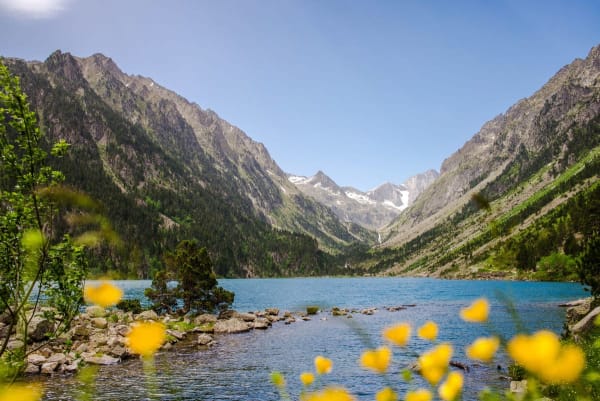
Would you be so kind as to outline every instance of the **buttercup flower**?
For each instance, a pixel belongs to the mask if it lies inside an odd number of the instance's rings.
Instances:
[[[304,386],[309,386],[313,383],[315,378],[313,374],[309,372],[304,372],[300,375],[300,379]]]
[[[435,341],[437,337],[438,333],[438,327],[436,323],[432,321],[428,321],[418,329],[418,336],[424,339],[431,341]]]
[[[420,356],[418,360],[421,374],[431,385],[436,385],[442,378],[446,372],[453,353],[452,345],[445,343],[439,345],[436,347]]]
[[[123,291],[118,287],[108,281],[104,281],[96,286],[85,286],[84,291],[84,298],[86,302],[95,304],[105,308],[117,304],[121,299],[123,295]]]
[[[419,390],[407,392],[405,399],[405,401],[431,401],[433,396],[432,397],[432,393],[428,390],[424,389],[419,389]]]
[[[392,358],[392,354],[391,350],[387,347],[381,347],[375,350],[370,350],[366,351],[361,355],[360,362],[363,367],[373,370],[378,373],[384,373],[387,369],[390,363]]]
[[[449,373],[447,378],[445,382],[441,384],[438,389],[438,393],[440,397],[445,401],[452,401],[456,399],[460,393],[462,389],[463,383],[463,377],[461,373],[453,371]]]
[[[301,401],[353,401],[354,399],[350,393],[346,389],[339,387],[328,387],[321,391],[313,393],[309,393],[301,395],[300,398]]]
[[[315,356],[314,362],[316,371],[318,375],[326,374],[330,373],[332,370],[333,362],[329,359],[320,355],[316,357]]]
[[[561,345],[557,335],[549,331],[542,330],[535,333],[531,336],[523,335],[516,335],[508,344],[507,349],[511,357],[519,364],[529,371],[535,374],[541,379],[547,383],[553,384],[570,383],[576,381],[579,377],[585,366],[585,356],[582,350],[578,347],[574,345]]]
[[[40,388],[36,386],[28,386],[16,384],[9,387],[0,387],[0,401],[37,401],[41,399],[42,393]]]
[[[401,346],[405,346],[408,342],[410,338],[411,332],[411,326],[407,323],[401,323],[394,326],[387,328],[383,331],[383,337],[387,340],[397,345]]]
[[[479,323],[487,321],[489,313],[489,305],[488,301],[484,298],[480,298],[473,302],[469,307],[461,309],[460,314],[461,318],[465,321],[470,322],[475,322]]]
[[[499,338],[495,337],[491,337],[487,338],[482,337],[477,339],[470,345],[466,349],[466,353],[468,357],[472,359],[477,360],[484,362],[488,362],[492,360],[499,346],[500,342]]]
[[[274,385],[279,388],[285,387],[285,379],[283,375],[279,372],[276,371],[271,373],[271,380]]]
[[[390,387],[386,387],[380,391],[376,394],[376,401],[397,401],[398,397],[396,393]]]
[[[149,321],[151,322],[136,323],[127,336],[127,344],[132,351],[132,352],[140,355],[146,357],[153,355],[162,345],[166,338],[166,331],[165,326],[161,323]]]

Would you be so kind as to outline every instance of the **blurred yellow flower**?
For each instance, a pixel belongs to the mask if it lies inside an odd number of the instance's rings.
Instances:
[[[553,384],[568,383],[576,381],[585,367],[585,356],[582,350],[578,347],[574,345],[561,345],[558,336],[552,332],[543,330],[537,332],[530,336],[524,335],[516,335],[508,344],[507,349],[511,357],[515,362],[534,374],[547,383]]]
[[[309,372],[304,372],[300,375],[300,379],[304,386],[309,386],[314,382],[315,378],[313,374]]]
[[[314,361],[316,373],[320,375],[329,373],[332,371],[333,363],[331,360],[320,355],[316,357],[315,357]]]
[[[166,337],[166,330],[164,324],[157,322],[149,321],[135,324],[127,335],[127,344],[133,353],[146,357],[153,355],[162,345],[165,341]]]
[[[274,385],[279,388],[285,387],[285,379],[282,373],[275,371],[271,373],[271,380]]]
[[[401,346],[405,346],[408,342],[410,338],[411,332],[411,328],[410,324],[406,323],[401,323],[394,326],[387,328],[383,332],[383,337],[387,340],[397,345]]]
[[[446,372],[453,353],[453,349],[451,345],[447,343],[443,343],[420,356],[418,360],[421,375],[432,385],[436,385],[442,378]]]
[[[376,394],[376,401],[398,401],[398,395],[390,387],[386,387],[380,391]]]
[[[387,369],[390,363],[392,358],[392,353],[389,347],[381,347],[375,350],[367,350],[361,355],[360,362],[363,367],[373,370],[379,373],[384,373]]]
[[[459,395],[462,389],[463,385],[463,377],[461,373],[453,371],[449,373],[447,378],[445,382],[440,385],[438,389],[438,393],[441,399],[445,401],[452,401],[456,399]]]
[[[472,359],[477,360],[484,362],[490,362],[493,358],[499,346],[500,342],[499,337],[492,337],[486,338],[482,337],[477,339],[470,345],[466,349],[466,353],[468,357]]]
[[[435,341],[437,337],[438,333],[438,327],[436,323],[432,321],[427,321],[426,323],[421,326],[418,330],[418,336],[426,340],[433,341]]]
[[[42,393],[41,389],[36,386],[28,386],[17,384],[11,386],[5,387],[0,387],[0,401],[37,401],[41,399]]]
[[[103,281],[96,286],[85,286],[84,291],[84,298],[86,302],[95,304],[105,308],[117,304],[121,299],[123,295],[123,291],[118,287],[107,281]]]
[[[313,393],[305,393],[300,396],[300,401],[353,401],[354,397],[345,389],[340,387],[328,387],[319,392]]]
[[[419,389],[419,390],[407,392],[405,399],[405,401],[431,401],[432,399],[432,394],[429,390],[423,389]]]
[[[469,307],[461,309],[460,314],[461,318],[465,321],[470,322],[479,322],[479,323],[487,321],[489,313],[489,304],[486,298],[481,298],[474,301]]]

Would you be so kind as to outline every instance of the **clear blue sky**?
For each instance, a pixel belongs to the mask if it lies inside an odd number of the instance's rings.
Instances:
[[[562,67],[578,57],[584,58],[591,47],[600,43],[600,1],[493,1],[239,0],[189,1],[65,0],[0,0],[0,55],[43,60],[57,48],[81,57],[100,52],[113,58],[125,73],[145,75],[205,108],[210,108],[267,147],[272,156],[286,172],[309,176],[322,169],[341,185],[352,185],[364,191],[386,181],[398,182],[430,168],[438,169],[444,159],[463,145],[486,122],[520,99],[529,96]]]

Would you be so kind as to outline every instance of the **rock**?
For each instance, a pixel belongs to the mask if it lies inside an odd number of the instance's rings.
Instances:
[[[195,325],[200,325],[208,323],[213,323],[217,321],[217,316],[210,314],[202,314],[196,317],[195,317],[193,321]]]
[[[124,337],[128,334],[130,330],[129,326],[125,325],[119,325],[115,327],[115,330],[117,334]]]
[[[218,320],[225,320],[233,318],[238,312],[234,310],[230,309],[222,311],[221,311],[218,316]]]
[[[90,356],[84,357],[84,361],[89,364],[100,365],[110,365],[114,364],[119,363],[120,359],[119,358],[115,358],[108,355],[102,355],[100,356]]]
[[[54,324],[47,319],[41,316],[33,316],[27,328],[27,334],[29,339],[35,342],[39,342],[47,339],[49,333],[52,333],[54,330]]]
[[[510,392],[513,393],[517,394],[517,396],[522,396],[526,393],[527,389],[527,380],[522,380],[520,381],[511,381],[510,384]]]
[[[46,363],[54,363],[54,362],[60,365],[64,364],[67,360],[67,357],[62,353],[57,353],[52,355],[47,359]]]
[[[267,319],[263,317],[264,318],[257,318],[255,322],[254,323],[254,329],[264,330],[271,326],[271,322]]]
[[[13,339],[8,342],[7,347],[8,350],[14,350],[18,349],[23,348],[25,344],[24,343],[22,340],[17,339]]]
[[[40,373],[40,366],[32,363],[28,363],[25,369],[25,373],[28,374],[36,374]]]
[[[0,338],[4,338],[8,336],[9,336],[10,333],[8,333],[10,326],[4,323],[0,322]]]
[[[595,325],[595,320],[598,315],[600,315],[600,305],[590,312],[578,322],[570,328],[571,332],[574,334],[579,334],[587,332],[592,329]]]
[[[235,317],[242,320],[246,322],[253,322],[257,319],[256,315],[249,313],[238,313],[234,314],[234,318]]]
[[[40,366],[45,362],[47,361],[47,358],[39,354],[31,354],[27,356],[27,361],[29,364],[33,364],[39,366]]]
[[[574,325],[586,316],[590,312],[591,308],[592,298],[587,298],[581,303],[576,306],[568,308],[566,311],[566,320],[568,325]]]
[[[72,362],[73,363],[62,365],[61,370],[64,372],[69,372],[67,373],[76,372],[79,368],[80,361],[81,360],[77,359]]]
[[[335,307],[333,308],[332,309],[332,315],[335,316],[343,316],[347,314],[347,311],[345,310],[340,309],[340,308]]]
[[[95,305],[91,305],[93,306],[88,306],[86,309],[86,314],[90,317],[92,318],[97,317],[106,317],[107,315],[107,311],[103,308],[99,306]]]
[[[283,315],[284,318],[287,318],[292,317],[292,313],[289,311],[285,311]]]
[[[8,325],[12,322],[12,318],[11,314],[7,311],[3,311],[5,312],[0,313],[0,323],[2,323]]]
[[[303,321],[309,321],[313,320],[311,318],[307,316],[304,316],[300,319]]]
[[[148,310],[136,315],[135,320],[150,320],[155,321],[159,319],[159,318],[156,312],[152,310]]]
[[[83,338],[88,338],[90,334],[90,328],[82,324],[79,324],[72,328],[72,336],[76,338],[82,339]],[[101,318],[96,318],[99,319],[103,319]]]
[[[584,304],[588,301],[589,298],[584,298],[580,299],[558,304],[559,307],[575,307]]]
[[[105,332],[99,332],[98,333],[94,333],[90,338],[90,346],[94,346],[92,345],[95,344],[99,346],[106,345],[108,342],[108,338]]]
[[[76,352],[80,354],[84,352],[88,351],[88,345],[85,343],[81,343],[75,350]]]
[[[215,323],[214,328],[214,333],[238,333],[245,332],[251,330],[247,323],[237,318],[232,318],[225,320],[219,320]]]
[[[91,320],[93,327],[100,329],[105,329],[108,325],[107,319],[103,317],[96,317],[98,318],[94,318]]]
[[[175,330],[167,329],[166,332],[169,336],[170,335],[179,341],[183,340],[185,338],[186,334],[185,332]]]
[[[208,334],[204,333],[203,334],[199,334],[197,340],[197,344],[203,346],[210,346],[214,344],[215,342],[213,337]]]
[[[121,358],[127,354],[127,351],[125,347],[121,345],[117,345],[110,349],[109,354],[114,357],[119,358]]]
[[[163,350],[169,350],[174,346],[169,342],[168,341],[164,343],[161,348]]]
[[[275,316],[279,315],[279,311],[280,312],[278,308],[266,308],[265,311],[267,314],[268,315]]]
[[[348,314],[346,317],[349,319],[353,318],[353,315],[352,314]]]
[[[47,362],[41,365],[41,373],[50,375],[51,374],[55,371],[59,364],[56,362]]]
[[[267,315],[266,318],[272,323],[277,322],[282,319],[280,316],[274,315]]]

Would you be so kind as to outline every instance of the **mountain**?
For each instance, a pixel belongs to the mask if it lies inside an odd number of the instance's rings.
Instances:
[[[410,206],[382,231],[385,241],[379,249],[365,258],[346,262],[372,273],[450,276],[454,277],[487,276],[509,277],[538,275],[548,258],[576,258],[587,237],[600,226],[600,197],[598,191],[600,143],[600,46],[593,47],[585,59],[577,59],[557,72],[547,83],[530,97],[519,101],[505,112],[488,122],[460,149],[443,162],[439,176]]]
[[[148,78],[123,73],[111,59],[101,54],[81,58],[57,51],[42,62],[27,62],[16,59],[4,59],[10,70],[20,78],[23,89],[39,117],[39,122],[49,141],[64,139],[72,145],[68,159],[52,162],[66,174],[68,184],[86,191],[104,204],[109,217],[127,243],[124,251],[105,250],[111,266],[97,266],[98,271],[113,270],[124,276],[146,277],[160,265],[160,255],[180,240],[194,238],[208,248],[219,274],[229,276],[309,275],[331,273],[331,255],[356,242],[374,241],[374,234],[354,224],[340,222],[332,211],[304,195],[290,182],[263,145],[254,141],[238,128],[221,119],[215,112],[203,109]]]
[[[437,178],[438,174],[435,170],[430,170],[424,173],[419,174],[408,179],[405,184],[398,185],[391,183],[385,183],[372,190],[364,192],[351,187],[340,187],[329,177],[321,171],[317,172],[314,176],[308,177],[293,175],[288,176],[289,181],[296,185],[296,187],[306,195],[312,197],[320,203],[330,208],[343,221],[356,223],[371,230],[377,230],[391,222],[405,209]]]

